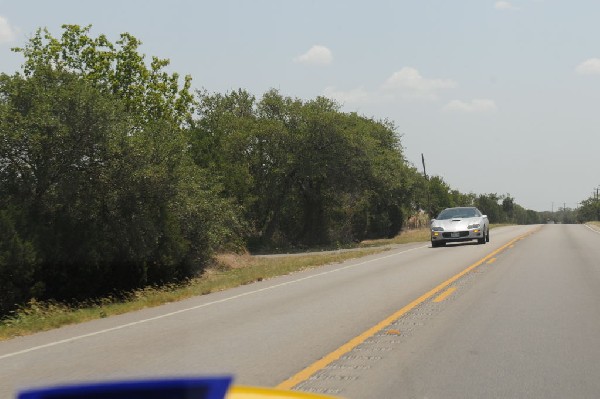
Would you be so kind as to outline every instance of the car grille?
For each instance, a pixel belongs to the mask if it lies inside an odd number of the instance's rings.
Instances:
[[[470,236],[468,231],[462,231],[460,232],[459,233],[459,237],[452,237],[452,233],[450,232],[445,232],[442,234],[443,238],[462,238]]]

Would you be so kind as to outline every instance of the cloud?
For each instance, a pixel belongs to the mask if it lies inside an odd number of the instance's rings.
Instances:
[[[475,113],[489,113],[494,112],[498,109],[494,101],[489,99],[475,99],[470,101],[466,101],[454,100],[445,105],[442,109],[446,112],[457,113],[466,113],[470,114]]]
[[[314,65],[322,66],[331,64],[333,60],[333,56],[331,50],[325,46],[319,45],[314,45],[305,53],[301,55],[294,58],[294,62],[299,63]]]
[[[8,20],[4,17],[0,15],[0,43],[11,42],[15,40],[17,35],[17,30],[11,26]]]
[[[433,79],[423,77],[417,69],[410,67],[405,67],[393,73],[388,79],[377,87],[372,89],[366,89],[362,86],[348,90],[340,90],[332,86],[326,87],[323,91],[323,95],[344,104],[393,103],[400,99],[412,101],[433,101],[438,99],[440,91],[459,87],[455,81],[448,79]]]
[[[367,92],[362,86],[358,88],[349,90],[348,91],[338,90],[334,87],[330,86],[324,89],[323,94],[324,96],[337,101],[343,104],[347,104],[366,103],[371,101],[372,97],[372,93]]]
[[[600,74],[600,58],[592,58],[583,62],[576,67],[575,70],[578,74],[587,75],[591,75]]]
[[[406,98],[413,98],[429,100],[434,100],[438,98],[438,93],[440,90],[456,88],[458,85],[455,81],[448,79],[431,79],[423,77],[417,69],[410,67],[404,67],[390,76],[382,86],[384,90],[397,92],[402,96]]]
[[[518,10],[519,8],[515,6],[511,3],[507,1],[496,1],[494,5],[494,8],[497,10],[505,11]]]

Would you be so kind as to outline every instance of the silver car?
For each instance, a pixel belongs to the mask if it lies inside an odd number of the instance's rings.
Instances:
[[[482,214],[476,207],[457,207],[455,208],[448,208],[442,211],[436,218],[431,221],[431,239],[432,247],[444,246],[448,242],[460,242],[464,241],[477,240],[479,244],[484,244],[489,241],[490,237],[489,232],[489,221],[487,216]]]

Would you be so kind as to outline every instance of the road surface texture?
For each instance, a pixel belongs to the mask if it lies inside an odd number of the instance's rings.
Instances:
[[[494,229],[488,245],[458,244],[432,249],[428,243],[408,244],[384,253],[269,280],[168,305],[37,334],[0,343],[0,398],[12,398],[16,389],[57,383],[140,377],[234,374],[236,384],[273,386],[333,394],[349,398],[600,398],[600,234],[580,225],[549,225],[545,226],[513,226]]]

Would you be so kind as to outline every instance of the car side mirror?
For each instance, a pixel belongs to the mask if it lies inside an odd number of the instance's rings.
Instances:
[[[486,215],[482,215],[482,218],[488,218],[488,216]]]

